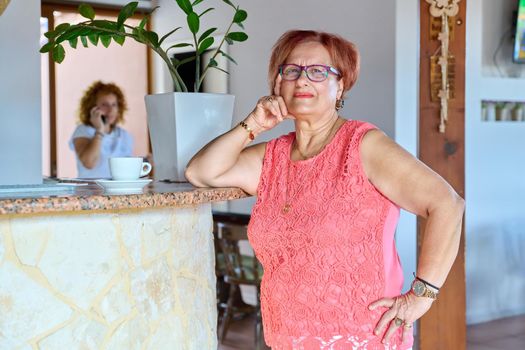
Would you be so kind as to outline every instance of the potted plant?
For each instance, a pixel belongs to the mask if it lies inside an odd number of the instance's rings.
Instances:
[[[65,58],[64,44],[67,42],[72,48],[76,48],[79,41],[84,47],[101,44],[107,48],[113,41],[122,46],[127,37],[145,45],[155,52],[164,62],[170,75],[175,91],[145,96],[149,130],[155,166],[155,176],[156,180],[185,181],[184,169],[191,156],[207,142],[230,128],[232,120],[234,96],[225,94],[212,94],[200,92],[203,81],[210,70],[215,69],[229,73],[218,65],[217,59],[219,55],[231,62],[236,63],[234,59],[225,52],[223,46],[245,41],[248,37],[244,31],[243,23],[247,17],[247,13],[229,0],[221,0],[233,10],[232,18],[225,32],[217,38],[213,36],[218,28],[202,28],[201,19],[215,8],[208,7],[201,11],[197,9],[202,3],[209,3],[209,0],[176,0],[177,5],[186,14],[186,23],[191,39],[187,41],[169,45],[169,37],[183,27],[179,26],[160,37],[157,33],[146,28],[149,16],[145,15],[137,26],[130,25],[125,22],[135,14],[138,2],[130,2],[121,9],[116,21],[96,19],[95,10],[88,4],[80,4],[77,11],[87,20],[78,24],[63,23],[44,34],[49,40],[39,51],[43,53],[49,52],[52,60],[60,64]],[[179,75],[179,67],[195,60],[195,82],[191,88]],[[190,57],[180,60],[169,53],[183,47],[189,47],[194,53]],[[207,62],[202,62],[203,54],[212,47],[211,55]],[[234,31],[234,26],[241,29]],[[188,92],[192,87],[194,92]]]

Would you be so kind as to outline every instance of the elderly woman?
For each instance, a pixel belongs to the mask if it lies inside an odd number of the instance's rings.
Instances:
[[[447,276],[458,250],[464,202],[444,179],[413,157],[371,124],[355,120],[346,120],[338,116],[345,93],[355,84],[359,69],[359,58],[355,45],[338,36],[314,31],[291,31],[284,34],[274,47],[269,68],[269,79],[274,94],[259,99],[255,109],[235,128],[212,141],[194,156],[187,168],[186,177],[196,186],[237,186],[257,197],[248,230],[249,239],[264,268],[264,275],[261,287],[261,304],[266,343],[274,349],[409,349],[413,343],[412,326],[431,306]],[[394,234],[399,214],[399,207],[426,218],[425,238],[411,290],[402,295],[403,276],[394,241]],[[248,146],[259,134],[274,127],[285,119],[293,119],[296,131],[265,143]]]
[[[117,125],[124,122],[124,114],[128,108],[124,95],[119,87],[115,84],[96,81],[86,91],[80,101],[80,121],[71,138],[70,146],[75,152],[77,161],[78,177],[83,178],[110,178],[108,158],[113,157],[132,156],[133,142],[131,135]]]

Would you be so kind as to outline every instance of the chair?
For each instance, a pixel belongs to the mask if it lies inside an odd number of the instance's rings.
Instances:
[[[218,245],[218,249],[216,253],[217,259],[217,267],[218,280],[222,274],[225,283],[230,286],[228,296],[226,302],[219,302],[219,309],[223,311],[219,321],[219,341],[222,343],[226,336],[229,327],[234,315],[240,313],[255,313],[256,317],[255,328],[255,349],[260,349],[262,341],[262,326],[260,308],[260,284],[262,276],[262,267],[258,261],[254,256],[242,255],[239,249],[239,241],[247,240],[247,226],[249,219],[249,215],[224,213],[214,213],[214,232]],[[240,293],[240,285],[255,286],[257,292],[256,305],[254,306],[247,304],[241,307],[235,305],[236,298]]]

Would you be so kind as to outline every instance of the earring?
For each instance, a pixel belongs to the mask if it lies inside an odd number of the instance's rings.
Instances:
[[[335,107],[336,111],[338,111],[344,107],[344,100],[342,99],[337,99],[336,102]]]

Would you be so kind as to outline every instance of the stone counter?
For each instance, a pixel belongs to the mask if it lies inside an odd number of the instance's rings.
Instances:
[[[238,189],[196,189],[187,184],[153,184],[143,194],[123,195],[107,195],[97,188],[85,186],[71,194],[56,196],[42,195],[0,199],[0,259],[0,349],[114,349],[197,350],[217,348],[216,331],[217,322],[213,239],[212,232],[211,201],[235,199],[246,195]]]

